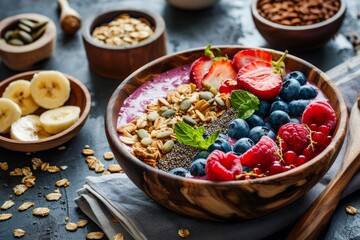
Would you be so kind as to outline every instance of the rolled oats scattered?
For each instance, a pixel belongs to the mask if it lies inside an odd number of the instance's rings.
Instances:
[[[23,167],[22,170],[23,175],[27,176],[31,176],[32,174],[30,167]]]
[[[13,215],[10,213],[3,213],[5,214],[0,214],[0,221],[4,221],[9,219],[12,218]]]
[[[86,235],[86,239],[101,239],[105,236],[103,232],[91,232]]]
[[[78,227],[76,223],[71,222],[67,222],[69,223],[66,223],[66,230],[71,231],[76,231]]]
[[[101,175],[104,176],[112,174],[108,171],[104,171]]]
[[[10,172],[10,176],[22,176],[23,174],[23,173],[21,168],[15,168],[14,170]]]
[[[67,166],[60,166],[61,171],[62,170],[65,170],[69,167]]]
[[[60,190],[59,189],[55,189],[54,192],[55,193],[60,193]]]
[[[59,149],[57,150],[61,150],[59,151],[64,150],[66,149],[66,146],[61,146],[57,148]]]
[[[86,148],[82,150],[82,154],[85,156],[91,156],[95,154],[95,151],[89,148]]]
[[[79,220],[77,223],[77,227],[79,228],[83,228],[84,227],[88,224],[88,220],[84,219],[83,220]]]
[[[85,145],[84,147],[85,149],[89,149],[91,147],[89,145]]]
[[[114,218],[111,218],[111,221],[115,223],[119,222],[119,221],[116,217],[112,217]]]
[[[38,216],[48,216],[50,212],[50,209],[45,207],[40,207],[33,209],[33,215]]]
[[[33,176],[27,176],[23,177],[21,182],[28,187],[32,187],[35,186],[36,177],[32,175]]]
[[[14,190],[15,195],[17,195],[17,196],[22,194],[29,188],[24,184],[19,184],[13,187],[13,192]]]
[[[20,211],[24,211],[35,205],[33,202],[24,202],[23,204],[19,206],[18,210]]]
[[[14,205],[16,204],[11,200],[7,200],[7,202],[6,200],[0,208],[3,210],[6,210],[10,208]]]
[[[123,171],[121,166],[118,164],[112,164],[108,166],[108,171],[112,173],[119,173]]]
[[[114,158],[114,154],[111,152],[106,152],[103,154],[103,158],[106,160],[112,160]]]
[[[121,233],[119,233],[115,235],[110,239],[113,240],[123,240],[124,238],[123,234]]]
[[[46,200],[51,201],[57,201],[61,198],[62,194],[61,193],[57,193],[56,192],[48,194],[45,196]]]
[[[190,231],[189,230],[185,228],[182,228],[178,230],[178,235],[182,238],[186,238],[190,235]]]
[[[95,166],[95,171],[96,173],[100,173],[104,172],[105,167],[104,166],[102,163],[98,162]]]
[[[45,162],[46,163],[42,163],[41,166],[41,171],[47,171],[49,167],[49,163]]]
[[[2,171],[7,171],[8,169],[8,163],[6,162],[0,162],[0,169],[4,170]]]
[[[47,170],[49,172],[54,173],[62,171],[61,170],[59,167],[55,166],[49,166]]]
[[[70,182],[65,178],[62,179],[57,181],[56,180],[55,186],[60,187],[66,187],[70,185]]]
[[[345,210],[347,211],[345,212],[351,215],[355,215],[357,212],[357,208],[356,208],[352,206],[346,206]]]
[[[32,158],[31,160],[33,164],[33,170],[35,170],[43,164],[43,161],[39,158]]]
[[[20,238],[26,235],[25,234],[26,232],[22,229],[15,229],[13,232],[14,237],[16,237]]]

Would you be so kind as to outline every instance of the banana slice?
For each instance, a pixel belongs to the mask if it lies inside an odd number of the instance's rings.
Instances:
[[[80,108],[76,106],[65,106],[63,107],[62,107],[46,111],[40,115],[40,121],[44,128],[48,133],[55,134],[60,132],[66,129],[76,122],[79,118],[80,114]]]
[[[3,94],[3,98],[8,98],[12,100],[19,105],[19,106],[22,111],[22,115],[27,115],[32,113],[36,111],[39,107],[35,102],[32,97],[30,91],[30,81],[22,80],[16,80],[8,85]]]
[[[68,99],[70,95],[70,83],[65,75],[57,71],[53,71],[44,71],[36,73],[31,80],[30,88],[31,94],[35,102],[40,106],[46,109],[53,109],[62,106]]]
[[[20,108],[16,103],[11,100],[7,98],[0,98],[0,134],[8,133],[10,130],[11,125],[21,117],[22,113],[21,109]]]
[[[43,128],[37,115],[29,115],[22,117],[16,121],[11,125],[10,135],[12,139],[24,141],[33,141],[37,140],[51,136],[51,134],[47,133]]]

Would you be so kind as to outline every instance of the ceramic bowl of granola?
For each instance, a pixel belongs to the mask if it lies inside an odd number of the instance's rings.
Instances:
[[[347,112],[343,97],[337,88],[323,72],[307,62],[291,55],[268,49],[253,49],[237,46],[220,46],[218,51],[208,51],[204,57],[204,48],[190,50],[162,57],[142,67],[132,74],[115,90],[108,103],[105,118],[105,128],[108,141],[115,156],[129,178],[143,191],[160,204],[179,214],[196,218],[218,221],[240,219],[249,219],[262,216],[290,204],[310,190],[323,176],[331,166],[341,147],[345,136],[347,125]],[[251,81],[259,66],[271,76],[266,88],[254,89],[247,82]],[[300,91],[290,99],[286,92],[289,85],[286,81],[292,82],[300,88],[315,90],[316,95],[301,96]],[[283,70],[282,59],[285,64],[285,72],[275,73],[270,60],[277,60]],[[289,116],[281,110],[285,101],[289,106]],[[303,76],[302,87],[297,80],[298,76]],[[312,117],[319,112],[327,117]],[[216,57],[220,52],[226,59]],[[306,103],[302,109],[295,107]],[[263,59],[255,64],[254,59]],[[269,110],[274,104],[277,109]],[[327,136],[321,139],[318,135]],[[304,140],[304,144],[297,145]]]
[[[254,0],[251,4],[251,12],[255,25],[260,33],[272,46],[282,50],[291,50],[302,51],[314,49],[322,46],[328,42],[338,31],[342,24],[346,10],[346,0],[326,1],[309,1],[305,0],[299,1],[276,1]]]
[[[153,60],[166,54],[165,23],[162,17],[157,13],[146,10],[134,8],[119,8],[92,15],[85,22],[82,28],[82,35],[85,48],[90,69],[99,76],[117,80],[123,80],[134,71],[143,65]]]

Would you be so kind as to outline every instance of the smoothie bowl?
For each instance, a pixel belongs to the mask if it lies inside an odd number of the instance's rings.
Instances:
[[[113,152],[129,178],[143,191],[160,204],[182,215],[203,219],[221,221],[235,219],[251,219],[267,214],[289,204],[302,196],[318,182],[331,166],[341,147],[345,136],[347,124],[347,113],[344,101],[339,91],[325,74],[307,62],[288,54],[268,49],[251,49],[238,46],[223,46],[216,48],[196,49],[178,53],[160,58],[142,67],[127,78],[115,91],[109,101],[106,112],[106,134]]]

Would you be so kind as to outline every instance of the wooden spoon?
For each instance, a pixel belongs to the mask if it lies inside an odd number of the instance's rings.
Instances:
[[[357,101],[352,108],[350,115],[348,129],[349,129],[347,139],[347,145],[343,160],[337,173],[324,190],[317,198],[306,212],[295,225],[288,236],[286,240],[317,239],[330,219],[340,200],[343,191],[354,175],[360,167],[360,129],[359,125],[360,119],[360,94]]]
[[[81,17],[79,13],[77,11],[70,7],[69,3],[65,0],[58,0],[58,4],[61,10],[60,19],[60,24],[63,31],[67,34],[73,34],[80,28],[81,24]]]

